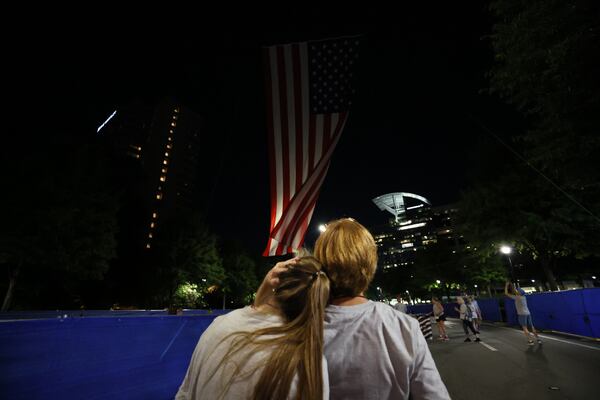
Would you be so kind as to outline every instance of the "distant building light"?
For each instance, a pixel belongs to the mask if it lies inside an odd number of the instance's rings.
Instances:
[[[135,154],[136,159],[139,159],[140,157],[140,155],[139,154]]]
[[[175,108],[174,111],[176,113],[180,112],[179,111],[179,108]]]
[[[166,148],[167,146],[167,149],[172,149],[172,145],[171,144],[167,144]]]
[[[99,133],[102,128],[116,115],[117,111],[118,110],[115,110],[97,129],[97,133]]]
[[[157,213],[155,212],[152,213],[152,218],[155,219],[157,218]]]
[[[419,204],[419,205],[408,207],[407,206],[406,210],[409,210],[423,207],[425,205],[423,204]]]
[[[157,193],[156,198],[157,200],[161,200],[163,196],[162,193],[158,192],[160,193]]]
[[[146,245],[146,249],[150,249],[151,247],[150,243],[147,243]]]
[[[413,224],[399,227],[398,229],[401,230],[405,230],[412,229],[425,226],[427,224],[425,223],[415,223],[417,224]]]
[[[402,246],[402,248],[407,248],[414,247],[414,244],[412,243],[403,243]]]
[[[152,230],[155,226],[155,222],[151,222],[150,227]]]
[[[174,127],[176,127],[176,122],[171,122],[171,126]]]
[[[167,139],[169,140],[167,141],[172,141],[173,140],[172,137],[169,136]],[[172,133],[172,132],[171,131],[171,133]]]
[[[318,228],[319,231],[321,232],[325,232],[326,230],[326,225],[322,224],[320,224]]]
[[[163,160],[163,164],[166,165],[168,164],[168,160],[164,159],[166,160]]]
[[[163,174],[160,178],[160,181],[165,182],[166,180],[166,178]]]
[[[151,238],[149,239],[153,238],[153,234],[151,232],[148,234],[148,238]]]
[[[169,153],[167,152],[165,152],[165,157],[169,157]]]
[[[412,222],[412,220],[408,220],[408,221],[401,222],[400,224],[401,226],[411,224]]]

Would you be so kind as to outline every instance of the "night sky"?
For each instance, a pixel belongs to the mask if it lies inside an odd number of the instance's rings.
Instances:
[[[147,19],[144,15],[103,19],[92,24],[85,19],[67,19],[18,44],[19,104],[35,115],[36,135],[51,139],[56,134],[93,136],[98,125],[118,106],[135,100],[154,101],[171,95],[206,118],[208,135],[226,136],[228,145],[213,150],[222,156],[222,168],[214,167],[215,182],[203,183],[212,200],[207,211],[210,224],[220,236],[241,240],[254,255],[262,252],[267,240],[269,217],[267,142],[261,46],[348,35],[365,35],[360,53],[357,93],[346,128],[335,153],[317,205],[307,240],[311,246],[318,224],[343,216],[352,216],[369,226],[384,222],[388,217],[371,202],[372,197],[394,191],[409,191],[425,196],[436,206],[456,202],[476,168],[480,145],[494,141],[468,117],[472,115],[503,135],[510,135],[511,110],[500,101],[480,91],[486,87],[485,73],[492,63],[492,52],[488,38],[493,22],[485,6],[475,2],[454,2],[444,5],[404,5],[396,10],[371,6],[354,9],[285,7],[275,10],[248,10],[209,12],[171,9]],[[504,150],[496,143],[497,151],[502,158]]]

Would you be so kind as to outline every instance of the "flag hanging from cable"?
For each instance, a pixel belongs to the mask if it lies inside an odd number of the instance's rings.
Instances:
[[[266,72],[267,123],[269,140],[270,188],[271,211],[269,240],[263,255],[270,256],[288,254],[301,247],[314,210],[321,186],[327,173],[332,155],[346,122],[354,91],[353,84],[360,42],[358,37],[340,38],[273,46],[264,49]]]

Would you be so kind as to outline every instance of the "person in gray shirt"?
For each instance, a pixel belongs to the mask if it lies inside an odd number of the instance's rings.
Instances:
[[[528,308],[524,290],[520,288],[516,290],[512,283],[506,281],[505,288],[505,295],[514,300],[517,314],[518,321],[521,326],[523,331],[530,346],[535,344],[530,335],[530,330],[539,344],[543,343],[542,342],[533,324],[530,312]]]
[[[323,265],[331,284],[331,299],[325,313],[324,352],[328,365],[331,399],[409,399],[419,400],[450,399],[449,394],[439,374],[417,320],[386,305],[368,300],[364,294],[374,276],[377,262],[377,247],[370,232],[355,220],[348,218],[329,223],[316,242],[314,255]]]

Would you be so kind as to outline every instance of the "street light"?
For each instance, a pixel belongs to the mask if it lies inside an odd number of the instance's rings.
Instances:
[[[500,248],[500,252],[506,255],[509,261],[511,278],[512,282],[515,282],[513,264],[510,255],[512,253],[512,249],[511,247],[506,245],[502,245]]]
[[[436,280],[436,283],[439,284],[442,282],[440,280]]]

